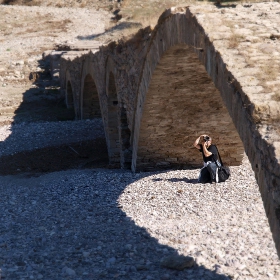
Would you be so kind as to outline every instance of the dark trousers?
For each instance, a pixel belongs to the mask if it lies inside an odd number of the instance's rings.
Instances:
[[[215,162],[208,162],[206,166],[203,167],[200,171],[199,177],[198,179],[198,183],[207,183],[216,182],[218,183],[219,179],[218,181],[217,170],[217,166]]]

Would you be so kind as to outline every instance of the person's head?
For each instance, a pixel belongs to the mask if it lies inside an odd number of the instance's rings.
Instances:
[[[210,136],[206,135],[203,137],[203,141],[206,142],[206,147],[209,147],[212,143],[212,138]]]

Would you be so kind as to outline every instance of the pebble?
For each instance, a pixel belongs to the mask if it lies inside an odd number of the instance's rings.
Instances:
[[[83,256],[86,258],[89,257],[90,253],[91,252],[83,252]]]
[[[191,257],[185,256],[181,256],[176,254],[176,255],[164,257],[161,261],[161,266],[164,267],[177,270],[183,270],[183,269],[192,267],[194,264],[195,263],[193,258]]]

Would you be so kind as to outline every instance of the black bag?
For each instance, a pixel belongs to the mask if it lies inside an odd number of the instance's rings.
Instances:
[[[229,167],[223,165],[223,163],[218,150],[216,146],[215,146],[217,150],[221,164],[221,165],[218,164],[216,160],[215,161],[216,165],[218,169],[218,174],[219,182],[224,182],[228,179],[230,175],[230,171]]]
[[[230,171],[228,167],[222,166],[220,167],[218,167],[218,174],[219,182],[224,182],[228,179],[230,175]]]

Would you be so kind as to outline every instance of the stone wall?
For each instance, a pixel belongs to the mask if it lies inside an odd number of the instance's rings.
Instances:
[[[277,35],[271,34],[280,23],[277,15],[280,11],[279,3],[265,3],[259,4],[220,9],[205,5],[186,8],[171,8],[160,17],[157,25],[153,30],[149,27],[141,30],[129,41],[113,42],[106,46],[85,52],[67,53],[61,57],[61,89],[65,92],[69,105],[74,105],[77,118],[82,118],[83,106],[89,106],[90,99],[84,99],[84,90],[90,74],[93,94],[98,95],[100,110],[104,125],[109,157],[112,164],[119,164],[124,168],[129,167],[133,170],[175,166],[200,165],[202,160],[192,145],[197,136],[204,132],[211,135],[218,146],[224,161],[231,165],[240,163],[244,149],[255,173],[278,252],[280,252],[280,142],[279,69],[269,62],[279,63],[280,44]],[[269,10],[264,16],[262,10]],[[68,98],[72,91],[73,99]],[[264,54],[269,49],[269,54]]]

